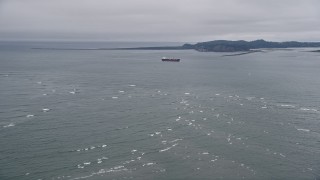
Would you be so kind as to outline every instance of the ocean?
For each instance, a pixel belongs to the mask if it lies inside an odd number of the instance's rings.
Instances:
[[[232,53],[199,52],[192,50],[74,50],[70,48],[133,47],[164,45],[159,43],[37,42],[0,42],[0,179],[70,180],[85,179],[239,179],[320,179],[320,53],[307,52],[311,49],[266,49],[260,52],[236,56],[224,56]],[[161,62],[162,56],[180,58],[181,62]]]

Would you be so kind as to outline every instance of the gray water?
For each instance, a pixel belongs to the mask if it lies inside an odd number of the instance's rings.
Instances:
[[[244,55],[223,57],[227,53],[202,53],[191,50],[181,51],[112,51],[31,49],[35,47],[76,47],[97,48],[107,44],[77,43],[16,43],[1,42],[0,50],[0,179],[130,179],[316,179],[320,177],[320,54],[308,52],[304,49],[282,50],[267,50],[263,52]],[[161,56],[182,58],[180,63],[161,62]]]

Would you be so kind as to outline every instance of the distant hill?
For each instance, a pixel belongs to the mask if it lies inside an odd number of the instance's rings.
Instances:
[[[181,49],[192,49],[203,52],[230,52],[245,51],[249,51],[250,49],[269,48],[290,48],[311,47],[320,47],[320,42],[298,42],[294,41],[284,42],[269,42],[264,40],[246,41],[241,40],[239,41],[215,40],[217,41],[199,42],[201,43],[191,44],[184,44]]]

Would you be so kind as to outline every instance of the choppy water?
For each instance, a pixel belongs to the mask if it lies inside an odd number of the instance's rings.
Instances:
[[[240,56],[222,57],[223,53],[203,53],[192,51],[100,51],[50,50],[31,49],[30,47],[65,47],[65,44],[57,44],[0,43],[0,179],[185,179],[320,179],[320,54],[307,52],[302,49],[287,51],[268,51]],[[160,62],[162,56],[182,58],[180,63]],[[80,47],[92,47],[88,42]]]

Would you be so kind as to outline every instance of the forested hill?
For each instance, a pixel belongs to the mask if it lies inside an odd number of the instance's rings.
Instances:
[[[201,43],[191,44],[184,44],[181,49],[192,49],[203,52],[228,52],[245,51],[249,51],[250,49],[267,48],[289,48],[310,47],[320,47],[320,42],[299,42],[295,41],[281,42],[269,42],[264,40],[246,41],[241,40],[239,41],[215,40],[217,41],[199,42]]]

